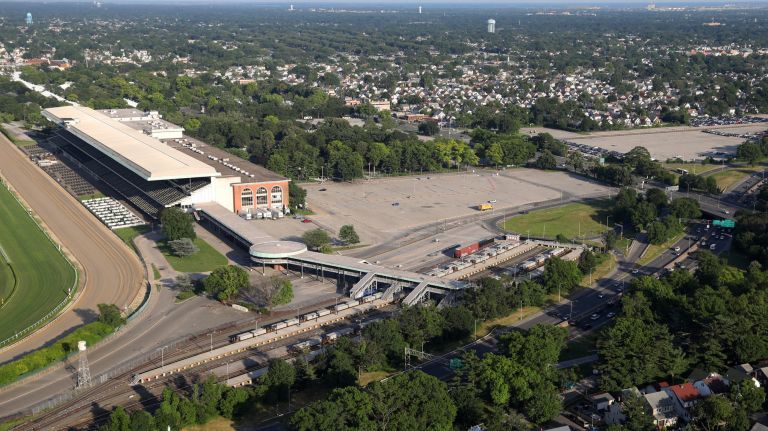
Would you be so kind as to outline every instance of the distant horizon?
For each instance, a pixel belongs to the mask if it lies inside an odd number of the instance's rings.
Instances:
[[[136,4],[157,5],[217,5],[221,6],[230,5],[267,6],[280,7],[292,4],[297,8],[310,7],[333,7],[340,5],[354,9],[363,9],[371,7],[389,7],[402,8],[406,6],[416,7],[420,5],[427,5],[435,7],[457,8],[510,7],[547,7],[560,8],[609,5],[614,6],[645,6],[651,3],[663,6],[725,6],[737,4],[741,6],[764,6],[768,4],[768,0],[755,1],[745,0],[680,0],[674,1],[626,0],[535,0],[515,1],[511,2],[507,0],[484,0],[478,3],[467,2],[463,0],[393,0],[389,1],[375,0],[370,1],[350,0],[306,0],[294,2],[287,0],[278,1],[272,0],[99,0],[102,5],[132,5]],[[45,4],[57,3],[80,4],[92,4],[95,0],[0,0],[0,4],[6,3]]]

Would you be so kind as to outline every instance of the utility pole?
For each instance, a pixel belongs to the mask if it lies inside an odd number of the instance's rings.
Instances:
[[[168,347],[169,346],[164,346],[158,349],[161,350],[161,368],[164,367],[164,352]]]

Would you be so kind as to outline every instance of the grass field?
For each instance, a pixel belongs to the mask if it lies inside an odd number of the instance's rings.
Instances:
[[[554,238],[559,234],[571,239],[579,237],[596,237],[606,231],[605,223],[609,201],[605,200],[599,200],[586,203],[574,203],[547,209],[532,211],[530,213],[508,219],[502,228],[527,236],[529,230],[532,237]]]
[[[666,250],[667,250],[674,244],[682,238],[686,234],[681,233],[664,243],[659,245],[649,245],[645,253],[637,262],[638,265],[642,266],[646,265],[659,256]]]
[[[158,247],[169,263],[176,271],[183,272],[209,272],[219,267],[227,265],[228,262],[225,256],[220,253],[209,244],[200,238],[196,238],[193,243],[199,248],[198,252],[191,256],[183,257],[183,258],[172,255],[169,247],[163,242],[158,242]]]
[[[138,252],[135,247],[133,243],[133,239],[138,236],[143,234],[149,231],[149,226],[145,225],[141,226],[138,226],[122,228],[112,231],[125,243],[138,254]]]
[[[716,169],[723,167],[721,165],[713,164],[689,163],[663,163],[662,166],[667,169],[672,171],[676,171],[678,169],[685,169],[691,174],[701,175]]]
[[[12,270],[10,266],[1,255],[2,253],[0,251],[0,304],[4,303],[11,294],[15,286],[15,277]]]
[[[723,192],[727,192],[732,187],[754,173],[754,172],[762,170],[762,167],[747,167],[727,170],[712,175],[718,186]]]
[[[3,306],[0,315],[0,341],[29,326],[44,316],[65,298],[68,289],[72,287],[76,277],[74,270],[18,202],[14,198],[8,189],[0,185],[0,240],[0,244],[17,277],[16,290]]]

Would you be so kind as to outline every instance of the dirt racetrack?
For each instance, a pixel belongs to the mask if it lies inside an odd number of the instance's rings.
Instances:
[[[144,277],[144,271],[137,256],[83,206],[33,163],[4,136],[0,133],[0,172],[53,234],[56,239],[76,260],[80,268],[80,279],[85,282],[85,290],[76,301],[51,324],[0,352],[0,363],[4,363],[32,350],[42,347],[70,332],[73,328],[98,318],[98,303],[113,303],[122,308],[131,303],[140,291]]]

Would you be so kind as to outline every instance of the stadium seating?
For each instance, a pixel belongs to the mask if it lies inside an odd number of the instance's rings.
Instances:
[[[210,183],[210,179],[206,178],[185,179],[170,181],[147,181],[105,154],[65,130],[57,130],[49,141],[61,151],[66,154],[142,211],[153,218],[157,218],[164,207],[175,204],[186,196]]]

